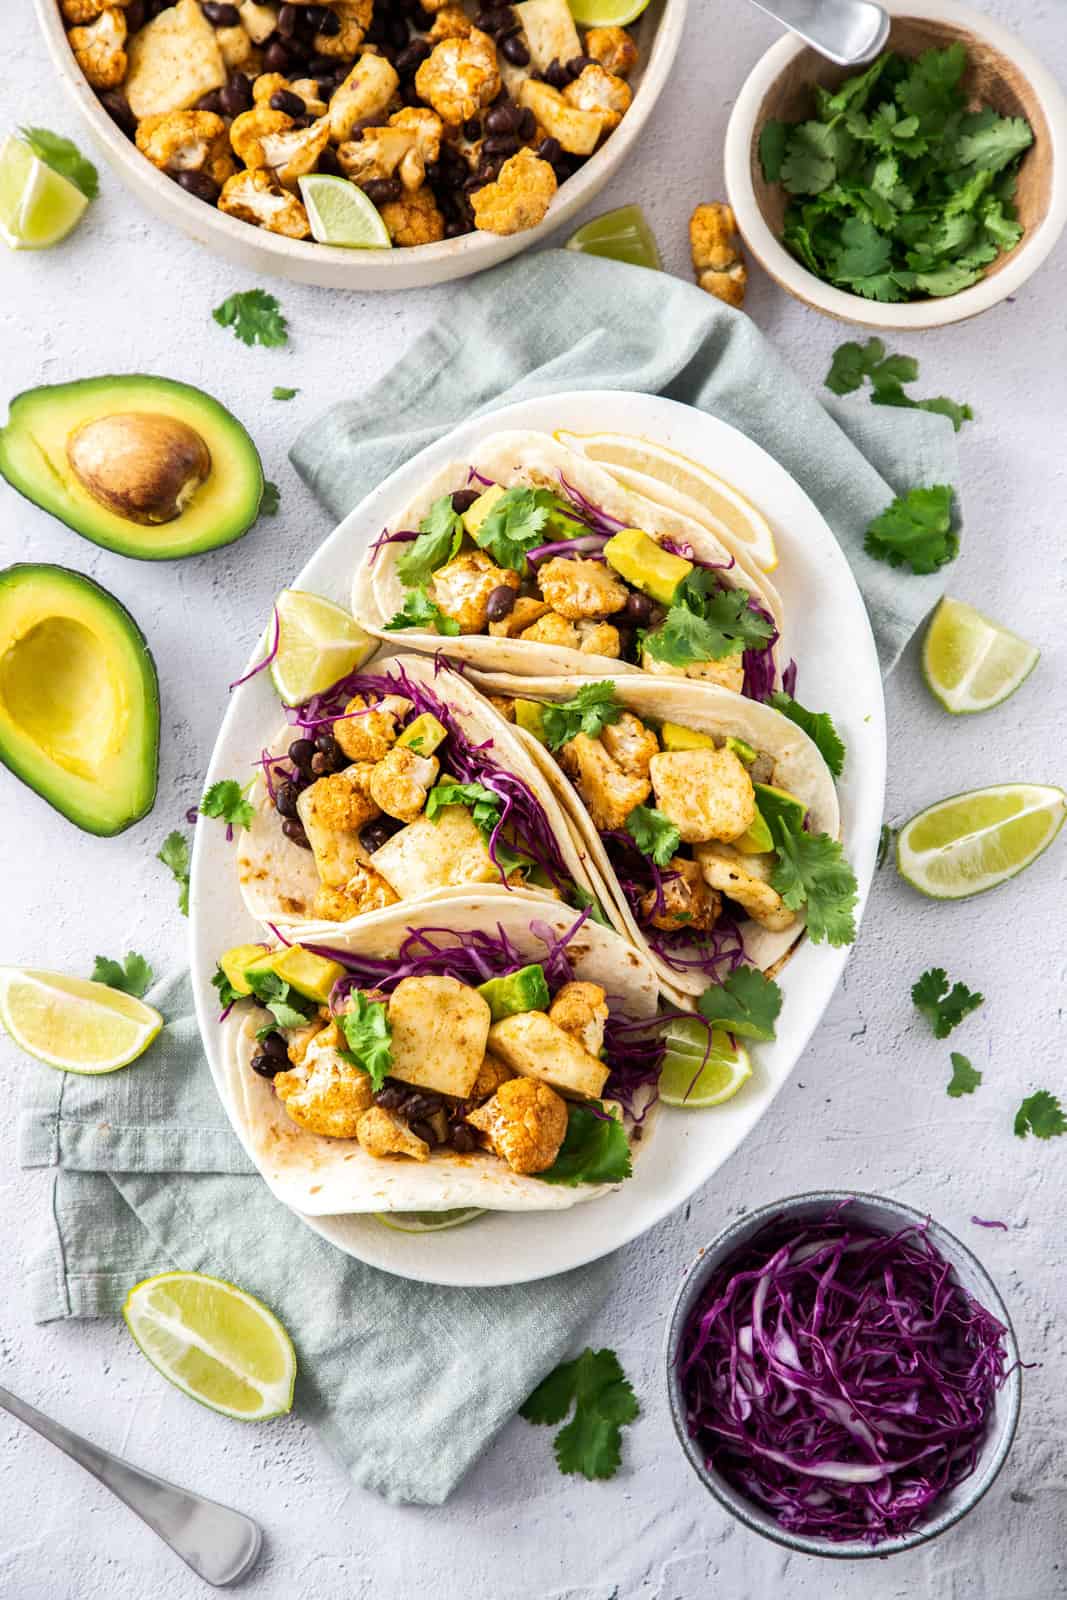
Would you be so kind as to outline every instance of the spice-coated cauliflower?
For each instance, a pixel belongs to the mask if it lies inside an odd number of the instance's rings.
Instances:
[[[339,145],[350,138],[357,122],[381,116],[393,100],[399,86],[399,77],[394,67],[385,57],[374,54],[363,54],[332,95],[329,104],[330,138]]]
[[[332,734],[342,751],[351,761],[378,762],[384,757],[396,739],[396,719],[391,711],[368,707],[363,696],[355,695],[347,702],[342,718],[332,724]]]
[[[467,1116],[466,1121],[485,1136],[493,1153],[503,1159],[513,1171],[523,1175],[543,1172],[553,1164],[565,1137],[568,1119],[566,1103],[550,1086],[534,1078],[518,1077],[503,1083],[489,1101]]]
[[[605,1027],[609,1014],[606,992],[600,985],[587,981],[571,981],[564,984],[557,992],[549,1008],[548,1016],[559,1027],[574,1038],[593,1056],[598,1056],[603,1046]]]
[[[195,171],[205,173],[221,186],[236,170],[230,151],[227,128],[223,118],[211,112],[182,110],[149,117],[139,123],[136,132],[136,147],[159,169],[172,173]]]
[[[606,563],[583,559],[569,559],[554,557],[538,567],[537,581],[546,602],[561,615],[573,621],[585,618],[601,618],[622,610],[627,602],[627,590]]]
[[[578,636],[578,649],[582,653],[618,658],[621,654],[621,641],[618,629],[611,623],[589,619],[583,619],[576,624]]]
[[[744,682],[744,665],[743,656],[740,652],[721,659],[687,663],[683,668],[655,658],[646,647],[642,652],[641,665],[643,670],[657,675],[711,682],[740,693]]]
[[[232,26],[215,28],[215,40],[228,73],[239,69],[250,77],[257,73],[261,64],[261,55],[244,26],[239,23]]]
[[[674,931],[684,928],[695,932],[708,931],[714,926],[721,909],[720,897],[708,885],[697,862],[681,856],[674,856],[666,869],[661,896],[654,890],[643,896],[640,903],[641,916],[654,927],[664,931]]]
[[[239,0],[238,9],[242,24],[255,44],[264,44],[276,30],[279,6],[275,3],[271,4],[261,3],[261,0]]]
[[[310,1042],[301,1046],[299,1064],[274,1077],[274,1088],[292,1120],[309,1131],[325,1137],[347,1139],[355,1137],[360,1119],[374,1101],[371,1081],[367,1073],[345,1058],[341,1052],[344,1048],[337,1022],[331,1022],[314,1035]]]
[[[617,126],[630,106],[633,97],[629,88],[621,77],[614,76],[597,63],[584,67],[579,77],[565,87],[562,95],[568,104],[581,110],[600,115],[604,132],[610,132]]]
[[[562,747],[562,763],[574,782],[598,831],[621,829],[633,808],[647,800],[651,786],[648,779],[638,774],[624,772],[598,739],[579,733]]]
[[[293,118],[268,106],[259,105],[235,118],[230,128],[230,139],[234,152],[250,170],[269,168],[284,187],[295,187],[298,178],[314,170],[329,137],[329,121],[322,117],[305,128],[298,127]]]
[[[475,116],[495,99],[501,88],[495,45],[490,37],[475,27],[466,38],[453,37],[442,40],[417,70],[415,84],[419,97],[430,104],[445,123],[456,125]]]
[[[492,1054],[487,1052],[482,1062],[474,1083],[467,1096],[468,1101],[476,1105],[483,1103],[495,1093],[503,1083],[512,1080],[516,1075],[512,1069]]]
[[[638,50],[634,41],[624,28],[616,26],[592,27],[585,36],[584,52],[609,73],[621,77],[626,77],[638,63]]]
[[[499,621],[489,622],[488,631],[494,637],[512,638],[521,634],[547,613],[550,609],[546,602],[527,596],[520,596],[507,616]]]
[[[559,92],[546,82],[528,78],[521,85],[518,98],[521,106],[532,111],[538,123],[548,135],[557,139],[565,152],[584,156],[590,155],[596,148],[604,128],[602,113],[583,110],[570,104]]]
[[[528,148],[522,148],[504,163],[495,181],[476,191],[472,197],[476,229],[503,235],[510,235],[536,226],[545,218],[558,186],[555,172],[550,164],[537,156]]]
[[[283,189],[269,169],[263,168],[253,171],[240,171],[227,180],[218,201],[218,208],[223,212],[289,238],[306,239],[311,233],[305,208],[296,196]]]
[[[699,287],[738,310],[743,306],[747,282],[747,270],[740,247],[734,214],[731,207],[723,203],[698,205],[691,216],[689,227],[693,265]]]
[[[768,881],[773,870],[773,856],[760,854],[746,855],[723,843],[704,843],[695,847],[694,853],[706,883],[742,906],[757,923],[771,931],[784,931],[796,921],[796,913],[790,910]]]
[[[615,723],[606,724],[599,736],[606,750],[624,771],[648,777],[651,759],[659,752],[659,743],[656,733],[645,725],[631,712],[623,711]]]
[[[394,745],[372,770],[369,782],[370,795],[385,814],[407,823],[413,822],[423,812],[429,791],[437,779],[441,764],[436,756],[422,756],[406,745]]]
[[[378,209],[394,245],[406,247],[441,241],[445,233],[445,219],[438,207],[433,192],[426,184],[414,191],[405,193],[399,200],[383,203]]]
[[[123,9],[130,5],[131,0],[60,0],[60,9],[67,25],[84,24],[94,21],[104,10],[114,8]]]
[[[361,1146],[369,1155],[380,1158],[396,1155],[409,1157],[421,1162],[429,1159],[430,1146],[413,1133],[402,1118],[380,1106],[371,1106],[358,1121],[357,1137]]]
[[[580,644],[580,636],[575,625],[552,610],[547,610],[529,626],[522,629],[518,635],[522,639],[563,648],[578,649]]]
[[[70,28],[67,38],[77,62],[90,85],[97,89],[109,89],[119,86],[126,76],[128,60],[125,48],[127,33],[127,23],[123,10],[116,6],[109,6],[90,24]]]
[[[399,898],[385,879],[370,866],[356,864],[351,874],[342,885],[321,884],[314,897],[313,916],[327,921],[344,922],[368,912],[386,908],[397,903]]]
[[[473,25],[471,19],[461,7],[446,3],[438,12],[427,37],[433,45],[450,37],[468,37],[472,30]]]
[[[432,583],[432,598],[443,613],[458,623],[462,633],[475,633],[483,631],[487,624],[489,599],[495,588],[506,586],[517,591],[521,579],[512,569],[499,567],[485,551],[476,550],[463,553],[435,571]]]
[[[332,0],[329,8],[340,24],[339,30],[333,34],[321,32],[314,35],[314,50],[320,56],[351,58],[358,50],[371,23],[373,11],[373,0]]]

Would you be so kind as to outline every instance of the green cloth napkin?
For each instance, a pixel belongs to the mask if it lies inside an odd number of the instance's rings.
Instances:
[[[440,1503],[541,1377],[578,1344],[580,1328],[608,1294],[611,1260],[534,1285],[475,1292],[413,1284],[352,1261],[321,1240],[269,1195],[232,1134],[203,1058],[186,974],[158,985],[149,996],[168,1024],[141,1063],[98,1080],[38,1070],[28,1073],[19,1131],[22,1165],[55,1169],[45,1237],[30,1270],[31,1308],[36,1320],[115,1315],[132,1284],[167,1267],[201,1270],[239,1283],[278,1312],[294,1338],[301,1366],[295,1399],[299,1413],[321,1429],[356,1482],[396,1501]],[[551,250],[487,273],[467,288],[442,290],[442,318],[362,400],[337,407],[296,441],[293,463],[338,519],[390,471],[460,420],[511,400],[573,388],[632,388],[661,392],[729,420],[769,449],[806,488],[843,544],[867,600],[886,671],[941,590],[938,579],[896,574],[862,554],[863,530],[895,493],[921,482],[957,482],[952,425],[938,415],[875,410],[862,401],[822,407],[803,387],[748,320],[668,275]]]

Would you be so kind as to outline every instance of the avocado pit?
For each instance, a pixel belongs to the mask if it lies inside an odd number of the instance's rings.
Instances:
[[[122,412],[98,418],[76,428],[68,438],[66,448],[69,465],[80,484],[96,501],[118,516],[143,526],[171,522],[180,516],[211,472],[211,454],[203,438],[187,423],[157,412]]]

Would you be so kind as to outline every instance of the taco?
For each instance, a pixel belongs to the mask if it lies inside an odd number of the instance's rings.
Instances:
[[[355,575],[352,610],[363,625],[378,636],[489,670],[536,675],[645,671],[714,683],[762,700],[777,686],[781,605],[776,592],[743,551],[670,506],[634,493],[597,465],[542,434],[512,431],[490,435],[468,459],[443,468],[365,554]]]
[[[338,930],[332,945],[243,946],[222,955],[215,981],[223,1001],[225,1095],[242,1141],[278,1198],[308,1215],[477,1207],[500,1210],[556,1210],[599,1196],[631,1175],[635,1126],[649,1129],[648,1107],[664,1046],[656,1040],[657,980],[648,959],[614,932],[558,904],[522,896],[490,897],[473,894],[440,907],[406,908]]]
[[[615,926],[650,954],[666,993],[685,1003],[744,963],[773,974],[805,930],[815,942],[850,943],[854,936],[855,877],[839,846],[840,814],[833,774],[805,725],[819,732],[837,768],[844,752],[828,718],[816,718],[786,695],[775,696],[790,714],[740,697],[720,687],[633,676],[578,682],[475,674],[501,714],[508,715],[585,842],[612,899],[608,914]]]

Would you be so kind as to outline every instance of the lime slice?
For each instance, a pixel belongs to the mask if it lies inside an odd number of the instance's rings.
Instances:
[[[960,899],[982,892],[1016,875],[1033,862],[1056,837],[1067,811],[1067,796],[1060,788],[1019,783],[993,786],[952,796],[925,809],[907,822],[897,836],[897,863],[900,874],[922,893],[938,899]]]
[[[951,714],[971,714],[995,707],[1013,694],[1037,664],[1040,652],[1024,639],[990,619],[965,602],[944,597],[934,614],[923,643],[922,668],[927,687]]]
[[[663,265],[655,236],[639,205],[630,204],[592,219],[577,230],[566,242],[567,249],[609,258],[659,271]]]
[[[341,607],[317,595],[297,590],[283,590],[276,601],[279,635],[278,649],[270,668],[271,678],[282,701],[289,705],[300,704],[315,694],[320,693],[363,664],[377,647],[377,642]]]
[[[103,1074],[117,1070],[141,1056],[161,1030],[165,1021],[158,1011],[132,996],[92,981],[39,970],[7,967],[0,968],[0,1020],[19,1047],[54,1068],[81,1074]]]
[[[195,1272],[169,1272],[144,1280],[131,1289],[122,1310],[132,1336],[144,1355],[169,1381],[199,1403],[238,1420],[260,1421],[291,1410],[297,1358],[285,1328],[259,1300],[227,1282]]]
[[[322,174],[312,174],[298,180],[313,236],[318,242],[343,247],[366,249],[388,249],[392,247],[390,235],[376,207],[357,186],[344,178]]]
[[[45,249],[59,242],[74,229],[88,205],[87,198],[74,184],[41,161],[25,142],[9,135],[0,148],[0,235],[11,248],[18,250]]]
[[[400,1211],[388,1213],[373,1213],[376,1220],[394,1230],[409,1233],[428,1233],[457,1227],[474,1220],[484,1214],[484,1208],[468,1207],[439,1211]]]
[[[667,1047],[659,1081],[659,1096],[665,1104],[686,1109],[700,1109],[721,1104],[733,1097],[752,1074],[752,1066],[748,1052],[740,1044],[732,1044],[728,1034],[718,1029],[712,1031],[711,1049],[702,1069],[701,1065],[707,1046],[707,1029],[695,1020],[678,1018],[671,1023],[664,1036]]]
[[[574,21],[583,27],[627,26],[639,17],[649,4],[649,0],[567,0]]]

